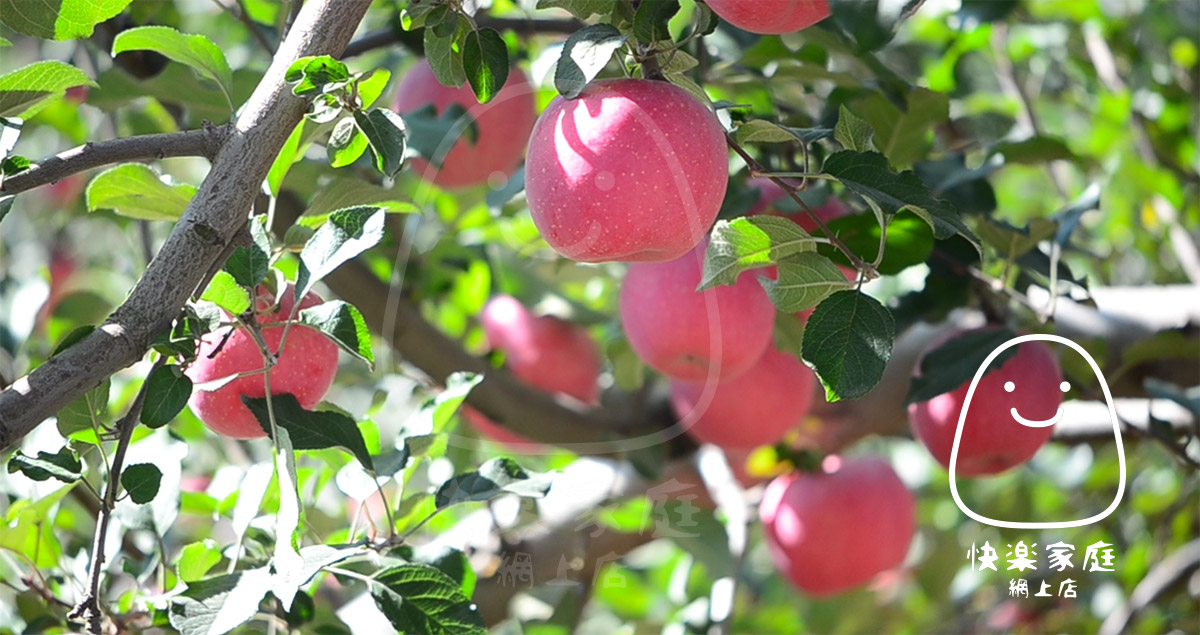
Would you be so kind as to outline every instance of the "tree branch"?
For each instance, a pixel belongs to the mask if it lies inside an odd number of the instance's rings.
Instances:
[[[229,127],[211,125],[197,130],[136,136],[88,143],[47,158],[24,171],[5,178],[0,183],[0,193],[16,194],[58,181],[66,177],[95,168],[122,162],[145,161],[174,157],[202,157],[212,160],[228,136]]]
[[[243,107],[201,187],[152,263],[123,303],[97,330],[0,392],[0,450],[10,448],[37,425],[111,375],[142,358],[156,334],[168,328],[201,279],[245,221],[272,162],[306,109],[305,101],[291,94],[284,76],[289,65],[301,56],[326,54],[339,55],[352,36],[370,4],[370,0],[308,0],[259,85]]]
[[[1196,539],[1184,545],[1155,565],[1137,585],[1129,597],[1125,606],[1109,615],[1102,624],[1098,632],[1104,635],[1112,635],[1129,632],[1129,627],[1137,614],[1150,606],[1161,596],[1175,586],[1184,582],[1190,574],[1200,568],[1200,539]]]

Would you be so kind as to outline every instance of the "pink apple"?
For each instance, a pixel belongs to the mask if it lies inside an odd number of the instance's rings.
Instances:
[[[535,316],[514,297],[503,295],[490,299],[479,317],[490,346],[505,353],[506,366],[518,378],[532,386],[548,392],[567,395],[593,406],[599,397],[598,377],[601,369],[600,354],[594,342],[584,329],[552,316]],[[530,441],[491,421],[475,410],[468,408],[463,411],[467,419],[487,436],[509,444],[522,444]]]
[[[827,0],[706,0],[706,4],[719,16],[731,24],[749,32],[764,34],[778,34],[796,32],[817,23],[830,15],[830,10]]]
[[[726,449],[746,451],[779,441],[790,430],[799,424],[809,411],[814,399],[815,375],[808,367],[791,355],[778,351],[771,347],[751,369],[737,378],[714,384],[674,380],[670,384],[671,404],[676,415],[686,424],[690,423],[688,433],[699,442],[711,443]],[[704,404],[711,391],[711,400]]]
[[[776,567],[796,586],[810,595],[825,597],[865,584],[878,574],[902,565],[914,533],[915,500],[887,462],[877,458],[842,459],[830,456],[825,459],[823,472],[798,472],[775,479],[765,488],[759,514]]]
[[[458,139],[445,157],[440,170],[421,159],[413,159],[411,163],[416,173],[444,188],[463,188],[486,183],[495,172],[510,177],[519,165],[536,117],[534,90],[525,74],[519,68],[513,67],[502,90],[488,104],[479,104],[468,84],[456,89],[440,84],[426,60],[421,59],[412,66],[399,85],[395,108],[400,114],[408,114],[432,103],[440,115],[452,104],[462,105],[476,124],[478,136],[474,145],[465,136]]]
[[[311,409],[319,403],[331,386],[337,370],[338,349],[335,343],[320,332],[310,327],[292,324],[282,353],[278,350],[285,326],[277,323],[286,320],[293,306],[294,288],[290,284],[280,298],[278,311],[258,314],[266,346],[279,357],[269,374],[271,394],[293,394],[302,407]],[[238,378],[213,391],[195,390],[188,403],[198,418],[215,432],[232,438],[247,439],[265,437],[265,432],[240,397],[261,398],[267,396],[262,373]],[[202,337],[196,360],[185,373],[196,384],[264,368],[264,361],[252,335],[245,328],[237,328],[220,347],[228,328],[223,328]],[[267,311],[274,303],[274,298],[265,288],[259,287],[255,304],[259,311]],[[310,293],[301,300],[300,309],[321,304],[322,300],[316,293]]]
[[[974,395],[965,420],[955,473],[963,475],[979,475],[999,473],[1028,461],[1053,434],[1054,426],[1029,427],[1018,422],[1010,413],[1014,407],[1025,419],[1039,421],[1053,419],[1063,400],[1062,375],[1057,361],[1051,351],[1039,341],[1019,343],[1017,354],[998,368],[994,368],[982,377]],[[908,410],[916,436],[942,465],[949,466],[956,430],[971,381],[966,381],[954,391],[909,406]]]
[[[665,263],[636,263],[631,265],[622,284],[619,301],[621,322],[632,348],[647,365],[670,377],[691,381],[703,381],[710,378],[730,379],[745,372],[756,363],[770,344],[775,313],[774,307],[752,271],[744,272],[733,285],[720,286],[698,293],[707,241],[682,257]]]
[[[707,234],[721,207],[726,187],[728,165],[724,131],[712,111],[680,88],[666,82],[635,79],[593,81],[576,100],[555,99],[538,120],[530,140],[526,172],[527,201],[534,221],[545,240],[563,257],[582,262],[625,261],[669,261],[685,255]]]

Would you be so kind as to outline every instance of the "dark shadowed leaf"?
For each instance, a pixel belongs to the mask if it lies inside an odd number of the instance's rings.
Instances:
[[[925,0],[830,0],[829,4],[834,19],[838,25],[854,39],[862,50],[871,51],[879,49],[892,40],[900,23],[918,9]]]
[[[133,502],[140,505],[148,503],[153,500],[158,493],[162,477],[162,473],[157,466],[147,463],[142,463],[126,466],[121,475],[121,484]]]
[[[354,120],[358,128],[366,138],[375,158],[376,169],[388,177],[394,177],[403,165],[405,150],[405,125],[403,119],[395,113],[385,108],[374,108],[366,112],[360,111],[354,112]]]
[[[474,501],[485,501],[505,493],[511,493],[526,497],[543,497],[549,491],[553,478],[553,473],[532,473],[525,471],[514,459],[507,457],[499,457],[490,460],[481,465],[478,471],[462,474],[451,478],[438,489],[435,499],[436,508],[444,508],[458,503]]]
[[[475,605],[462,591],[459,583],[435,567],[421,564],[406,564],[383,571],[374,577],[377,584],[371,584],[371,594],[379,608],[398,631],[405,633],[417,633],[433,635],[485,635],[487,628]]]
[[[459,550],[445,545],[429,544],[415,548],[411,560],[418,563],[433,566],[459,583],[464,595],[471,597],[474,591],[476,582],[476,575],[465,553]]]
[[[939,395],[953,391],[971,381],[979,368],[990,353],[1017,335],[1007,329],[1002,328],[997,330],[970,331],[953,338],[925,354],[920,363],[920,375],[912,379],[905,404],[927,401]],[[999,368],[1018,352],[1018,346],[1005,349],[989,366],[989,372]]]
[[[484,28],[477,31],[472,31],[467,34],[462,48],[463,66],[468,82],[480,103],[488,103],[503,87],[509,74],[509,63],[507,46],[497,30],[489,28]]]
[[[337,85],[349,80],[350,76],[348,68],[343,63],[329,56],[302,57],[290,66],[285,75],[285,81],[296,84],[293,88],[293,93],[299,96],[312,95],[324,89],[331,84]]]
[[[820,303],[810,317],[806,325],[803,346],[804,359],[813,366],[826,390],[826,397],[829,402],[858,398],[870,392],[880,380],[891,354],[895,333],[894,322],[890,312],[876,300],[856,290],[847,290],[835,293]]]
[[[643,44],[651,44],[660,40],[670,40],[671,36],[668,26],[669,21],[679,11],[680,7],[678,0],[657,0],[650,2],[642,2],[638,7],[635,14],[633,26],[634,37]]]
[[[425,401],[411,423],[407,424],[405,428],[406,435],[421,435],[442,432],[448,425],[472,389],[482,381],[484,376],[480,374],[461,372],[456,372],[447,378],[445,389],[436,396]]]
[[[35,457],[27,456],[18,450],[9,460],[7,467],[8,473],[20,472],[27,477],[36,481],[43,481],[53,478],[65,483],[77,481],[82,477],[83,466],[79,458],[74,451],[67,447],[63,447],[58,452],[51,454],[40,450]]]
[[[315,328],[328,336],[349,354],[367,363],[369,368],[373,368],[373,358],[370,335],[363,317],[356,307],[342,301],[330,301],[315,307],[301,310],[298,317],[300,322]]]
[[[410,155],[414,154],[423,158],[435,167],[440,168],[446,156],[457,144],[460,138],[464,138],[467,145],[474,145],[478,137],[478,126],[473,118],[460,104],[449,104],[439,115],[433,105],[431,104],[420,109],[403,115],[407,128],[407,147]]]
[[[570,36],[565,43],[559,60],[556,66],[554,79],[555,87],[564,98],[573,99],[580,94],[590,81],[595,78],[608,62],[616,50],[625,43],[627,37],[611,25],[598,24],[586,27]]]
[[[932,231],[928,224],[916,216],[903,215],[890,218],[888,222],[883,261],[876,267],[879,274],[894,275],[907,268],[927,261],[935,243]],[[827,223],[830,231],[863,260],[869,263],[875,261],[880,244],[881,228],[874,216],[867,214],[856,214],[835,219]],[[818,251],[844,267],[851,264],[841,251],[828,245],[818,245]]]
[[[373,464],[360,430],[352,418],[339,412],[327,411],[312,411],[304,409],[292,394],[276,394],[272,399],[272,405],[277,425],[287,430],[295,450],[315,450],[336,447],[344,448],[356,457],[365,468],[373,471]],[[265,432],[270,436],[271,428],[266,398],[250,398],[243,396],[242,400],[250,409]]]
[[[831,155],[825,162],[823,171],[836,178],[851,190],[877,204],[884,215],[894,215],[905,210],[913,212],[930,224],[937,238],[945,239],[957,234],[969,240],[979,249],[979,240],[961,220],[956,210],[947,202],[934,198],[925,185],[913,171],[906,171],[898,173],[892,171],[883,155],[873,152],[857,152],[845,150]]]
[[[170,422],[183,410],[192,393],[193,383],[182,371],[178,365],[167,365],[156,368],[147,378],[146,395],[140,418],[141,423],[151,428],[158,428]]]

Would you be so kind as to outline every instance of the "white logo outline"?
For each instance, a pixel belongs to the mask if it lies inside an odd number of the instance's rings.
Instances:
[[[1090,525],[1107,517],[1119,506],[1123,497],[1126,483],[1126,464],[1120,427],[1110,389],[1094,358],[1077,343],[1064,337],[1051,334],[1030,334],[1015,337],[993,350],[978,369],[970,385],[963,404],[956,430],[949,463],[949,477],[951,493],[955,503],[964,514],[979,522],[1001,528],[1024,529],[1060,529]],[[992,361],[1006,349],[1028,341],[1052,341],[1068,346],[1083,356],[1097,376],[1104,394],[1113,426],[1119,462],[1120,480],[1116,496],[1107,509],[1088,518],[1062,522],[1019,522],[992,519],[974,512],[962,500],[957,489],[956,464],[966,417],[979,382]],[[1025,424],[1018,419],[1018,423]]]

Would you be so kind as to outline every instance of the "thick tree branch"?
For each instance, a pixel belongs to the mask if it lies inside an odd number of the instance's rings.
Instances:
[[[36,426],[107,377],[141,359],[157,334],[168,328],[207,271],[245,221],[262,182],[279,150],[305,112],[306,102],[292,95],[284,78],[288,66],[300,56],[328,54],[339,55],[352,36],[370,4],[370,0],[309,0],[301,11],[291,32],[282,44],[264,78],[241,110],[199,191],[161,249],[123,304],[94,332],[0,392],[0,449],[10,448]]]
[[[228,135],[228,127],[207,126],[198,130],[127,137],[98,142],[90,142],[48,158],[34,165],[30,169],[5,178],[0,184],[0,193],[16,194],[58,181],[69,176],[91,169],[122,162],[139,162],[174,157],[201,157],[213,159]]]

